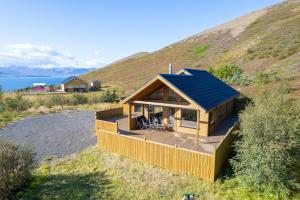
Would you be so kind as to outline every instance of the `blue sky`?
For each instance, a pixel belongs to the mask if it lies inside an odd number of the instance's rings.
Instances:
[[[69,65],[80,66],[86,66],[90,65],[99,66],[141,51],[153,51],[214,26],[261,8],[280,2],[279,0],[233,0],[229,1],[219,0],[209,1],[189,0],[118,0],[19,0],[0,0],[0,22],[1,26],[0,39],[0,66],[13,64],[17,65],[48,66],[65,66]]]

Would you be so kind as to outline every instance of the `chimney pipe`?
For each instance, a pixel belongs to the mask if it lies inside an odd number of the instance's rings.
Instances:
[[[169,67],[169,74],[172,74],[172,64],[170,62]]]

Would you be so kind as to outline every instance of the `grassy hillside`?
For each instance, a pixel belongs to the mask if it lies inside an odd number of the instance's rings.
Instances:
[[[210,184],[193,177],[170,172],[166,170],[154,167],[131,160],[115,154],[106,153],[94,147],[85,150],[79,154],[62,159],[45,161],[40,168],[34,172],[32,181],[24,188],[15,194],[11,199],[74,199],[135,199],[139,200],[146,199],[181,199],[183,194],[188,193],[195,194],[197,199],[247,199],[251,200],[266,199],[275,199],[267,194],[257,193],[248,191],[239,186],[237,180],[231,179],[218,180],[215,184]],[[292,199],[298,199],[298,193],[294,193]]]
[[[235,64],[242,68],[243,72],[251,77],[258,72],[268,72],[277,73],[282,79],[290,84],[296,90],[300,90],[300,23],[300,1],[287,1],[272,7],[257,11],[201,33],[195,35],[166,47],[158,51],[141,55],[137,57],[130,57],[120,62],[112,63],[104,68],[92,71],[82,76],[85,79],[90,80],[96,78],[102,80],[106,84],[120,89],[128,93],[135,89],[149,80],[158,73],[167,73],[168,63],[172,63],[176,71],[182,67],[203,68],[210,66],[216,68],[228,64]],[[246,90],[250,91],[248,87]]]

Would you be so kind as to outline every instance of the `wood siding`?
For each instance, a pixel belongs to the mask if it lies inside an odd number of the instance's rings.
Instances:
[[[210,113],[210,121],[211,123],[209,128],[209,132],[214,132],[218,127],[228,116],[232,115],[234,107],[234,99],[231,100],[218,106],[213,110]]]

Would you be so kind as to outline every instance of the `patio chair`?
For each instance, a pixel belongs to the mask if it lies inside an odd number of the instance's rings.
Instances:
[[[165,125],[161,123],[158,123],[157,125],[157,129],[161,131],[164,131],[165,129]]]
[[[146,121],[148,120],[146,120],[142,118],[141,117],[142,125],[142,129],[149,129],[149,123]]]
[[[141,117],[137,117],[136,120],[136,128],[141,129],[142,129],[143,125],[141,119]]]
[[[150,130],[156,130],[157,128],[157,124],[154,122],[156,121],[150,120],[149,126]]]

